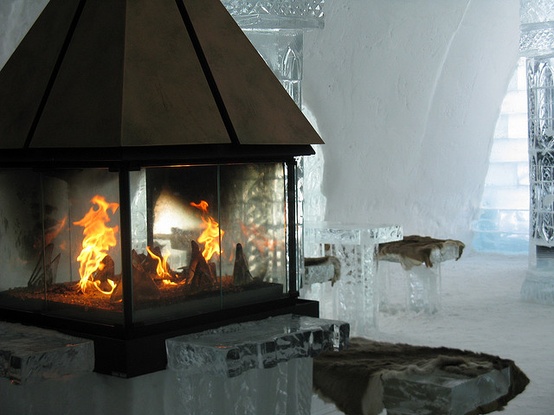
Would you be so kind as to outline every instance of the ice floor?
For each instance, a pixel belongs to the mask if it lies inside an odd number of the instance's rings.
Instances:
[[[472,253],[466,254],[458,261],[449,261],[442,264],[442,311],[433,315],[379,315],[379,332],[368,333],[367,337],[379,340],[420,345],[452,347],[498,355],[515,361],[531,380],[525,391],[510,402],[502,414],[507,415],[554,415],[554,306],[541,305],[521,302],[519,292],[526,275],[527,255],[509,256]],[[312,415],[334,415],[343,414],[331,404],[325,404],[315,398],[312,408]]]

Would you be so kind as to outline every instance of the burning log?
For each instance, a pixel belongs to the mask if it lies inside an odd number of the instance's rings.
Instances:
[[[208,264],[203,256],[199,246],[195,241],[191,241],[191,259],[188,271],[187,280],[191,287],[199,288],[212,287],[217,284],[217,281],[215,269],[215,264]]]
[[[237,242],[235,254],[235,259],[233,273],[233,280],[235,285],[245,285],[249,283],[253,282],[253,278],[249,270],[247,261],[241,244]]]
[[[144,255],[139,255],[133,248],[132,252],[133,296],[135,300],[158,300],[160,296],[159,288],[153,280],[151,275],[157,275],[147,271],[144,266]],[[123,288],[121,283],[119,283],[114,290],[111,296],[110,301],[113,303],[117,303],[123,301]]]
[[[42,252],[27,284],[29,288],[36,287],[42,287],[51,285],[55,280],[55,276],[57,272],[57,269],[60,258],[60,253],[52,260],[52,255],[54,246],[50,242]]]
[[[96,287],[102,291],[109,292],[113,289],[112,284],[110,284],[108,280],[115,282],[115,264],[111,256],[107,255],[101,260],[101,266],[92,275],[92,281],[95,283]]]

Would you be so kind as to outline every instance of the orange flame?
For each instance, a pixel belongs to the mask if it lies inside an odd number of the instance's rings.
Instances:
[[[209,204],[203,200],[198,203],[191,202],[190,205],[201,210],[202,212],[203,231],[198,238],[198,243],[204,243],[204,249],[202,253],[203,256],[208,262],[215,253],[219,254],[223,251],[220,250],[220,238],[224,236],[224,231],[220,229],[217,221],[212,217],[208,215],[208,210]]]
[[[147,245],[146,249],[150,256],[154,259],[158,261],[158,263],[156,267],[156,274],[157,274],[159,278],[164,280],[164,283],[167,279],[171,279],[171,275],[168,270],[167,261],[169,255],[162,255],[162,258],[161,258],[152,252],[148,246]]]
[[[108,210],[115,214],[120,204],[107,202],[103,196],[95,195],[90,201],[98,207],[98,209],[91,207],[87,214],[79,221],[72,224],[84,227],[83,234],[82,249],[77,259],[80,263],[79,273],[80,275],[80,289],[84,293],[88,285],[92,284],[100,291],[108,295],[112,292],[115,287],[115,283],[109,279],[108,281],[112,288],[110,292],[101,290],[98,286],[98,281],[95,282],[93,275],[98,270],[102,270],[104,265],[102,261],[107,255],[107,250],[111,247],[116,246],[117,241],[115,236],[118,230],[118,226],[110,228],[104,225],[110,221]]]

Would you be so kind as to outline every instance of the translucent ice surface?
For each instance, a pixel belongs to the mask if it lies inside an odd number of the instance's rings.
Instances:
[[[183,413],[192,413],[200,415],[241,415],[245,414],[306,415],[310,414],[312,394],[312,371],[313,357],[326,350],[340,349],[346,346],[349,335],[348,323],[288,314],[262,320],[230,325],[200,333],[176,337],[166,341],[169,369],[178,377],[176,400]]]
[[[433,376],[414,374],[384,377],[383,381],[384,391],[384,403],[388,415],[427,415],[438,414],[461,415],[469,413],[480,406],[494,401],[507,393],[510,385],[510,369],[506,368],[501,371],[493,370],[473,378],[458,376],[449,373],[442,376],[438,374]]]
[[[312,384],[312,359],[306,358],[282,362],[271,368],[250,370],[231,378],[225,378],[208,373],[192,375],[181,372],[177,373],[176,392],[176,414],[215,415],[307,415],[311,414]]]
[[[234,377],[251,369],[271,368],[282,362],[297,358],[313,357],[326,350],[345,348],[349,335],[349,325],[344,322],[288,314],[269,318],[263,320],[229,325],[216,329],[177,337],[166,340],[166,344],[169,369],[180,372],[184,371],[188,374],[205,373],[223,377]]]
[[[4,322],[0,322],[0,377],[8,378],[16,383],[23,383],[38,380],[62,377],[68,375],[82,374],[93,371],[94,365],[94,346],[93,341],[66,335],[50,330]]]
[[[329,283],[313,284],[304,288],[300,294],[305,298],[320,301],[320,317],[335,319],[349,322],[352,334],[356,336],[370,336],[378,327],[377,313],[378,309],[378,290],[377,277],[378,261],[377,254],[378,244],[402,239],[403,235],[401,226],[395,225],[372,226],[365,224],[347,224],[322,222],[307,224],[305,228],[305,255],[314,257],[327,255],[335,257],[341,264],[340,279],[333,285]]]

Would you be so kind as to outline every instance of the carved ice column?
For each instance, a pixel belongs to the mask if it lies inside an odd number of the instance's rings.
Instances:
[[[520,53],[526,58],[528,90],[528,116],[530,173],[530,225],[529,270],[521,290],[521,295],[524,300],[554,305],[554,2],[546,0],[521,0],[521,24]]]
[[[237,0],[221,0],[224,5],[297,105],[302,109],[303,49],[305,31],[324,28],[323,0],[263,0],[259,1]],[[303,225],[306,218],[312,220],[323,220],[324,198],[319,191],[322,173],[323,154],[316,148],[316,155],[298,159],[297,175],[298,225],[297,273],[299,281],[303,281],[304,269]],[[316,129],[315,122],[307,111],[303,111]],[[313,214],[321,217],[314,218]],[[274,198],[273,194],[267,197]]]
[[[302,99],[301,87],[303,64],[303,36],[307,30],[323,28],[324,24],[323,4],[324,0],[265,0],[255,2],[244,0],[221,0],[224,5],[280,81],[299,107],[301,107]]]

